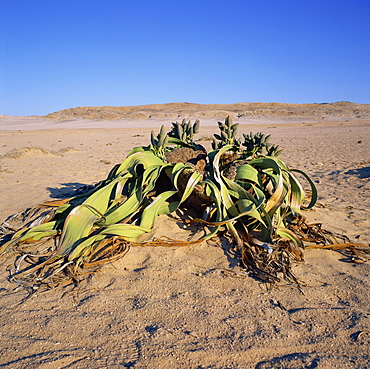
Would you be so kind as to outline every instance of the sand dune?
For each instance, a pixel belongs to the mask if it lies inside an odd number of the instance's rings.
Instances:
[[[59,151],[51,150],[46,150],[42,148],[38,147],[29,146],[27,147],[22,147],[14,149],[11,150],[0,156],[0,159],[16,159],[20,158],[24,156],[50,155],[60,156],[69,151],[75,151],[76,149],[69,147],[64,147],[58,150]]]

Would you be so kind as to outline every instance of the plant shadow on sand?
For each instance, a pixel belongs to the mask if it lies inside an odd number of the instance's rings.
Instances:
[[[221,235],[222,236],[217,236],[217,240],[215,242],[215,246],[219,247],[223,250],[224,254],[226,257],[230,268],[242,267],[241,262],[241,254],[240,250],[238,250],[232,242],[232,241]]]
[[[274,368],[278,369],[289,368],[300,368],[311,369],[318,368],[320,360],[319,358],[315,357],[311,354],[305,353],[292,353],[294,354],[283,355],[285,356],[276,357],[270,360],[264,361],[259,362],[255,367],[257,369],[261,369]]]
[[[345,174],[350,175],[354,175],[361,179],[370,178],[370,167],[362,167],[364,168],[359,168],[348,170],[350,171],[345,172]]]
[[[50,194],[50,197],[56,199],[62,199],[74,196],[79,193],[85,192],[93,188],[94,186],[90,184],[85,184],[77,182],[71,182],[67,183],[61,183],[61,187],[46,187]]]

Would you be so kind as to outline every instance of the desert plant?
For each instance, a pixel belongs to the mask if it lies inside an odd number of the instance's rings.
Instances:
[[[150,150],[152,150],[158,157],[163,158],[166,150],[166,148],[169,142],[169,138],[166,132],[165,133],[165,128],[162,124],[160,131],[158,135],[155,135],[154,131],[151,131],[151,141]]]
[[[311,208],[315,204],[317,197],[315,185],[308,176],[299,170],[291,169],[277,156],[273,156],[267,138],[261,134],[254,141],[254,135],[249,135],[246,150],[242,150],[236,135],[238,126],[226,117],[225,124],[218,122],[221,134],[215,135],[216,141],[208,154],[193,144],[194,133],[198,130],[199,122],[174,124],[169,137],[162,126],[158,135],[152,132],[149,146],[133,148],[122,164],[114,166],[106,179],[87,191],[72,198],[45,203],[42,212],[34,212],[31,220],[24,219],[24,226],[19,228],[0,248],[2,254],[10,250],[19,254],[9,280],[30,289],[31,293],[41,288],[50,288],[69,283],[76,283],[85,276],[100,268],[103,263],[120,257],[126,253],[131,245],[137,244],[139,238],[152,230],[158,215],[172,213],[181,206],[190,206],[199,213],[192,221],[203,224],[208,230],[202,238],[193,242],[201,242],[217,235],[223,227],[238,247],[242,265],[255,275],[267,282],[275,282],[280,279],[279,275],[298,283],[291,270],[291,260],[303,260],[303,239],[323,241],[319,230],[315,231],[302,220],[302,210]],[[194,150],[194,158],[208,163],[199,167],[187,158],[185,162],[167,162],[166,153],[184,148]],[[55,238],[55,246],[41,253],[23,251],[22,245],[49,238]],[[302,175],[310,185],[311,199],[306,203],[305,192],[295,173]],[[233,165],[236,174],[232,177],[225,176],[225,171]],[[166,241],[172,245],[189,243],[178,241]],[[225,161],[225,156],[230,152],[233,160]],[[199,206],[193,206],[195,201],[199,201]],[[156,243],[167,244],[162,239]],[[191,196],[193,202],[186,202]]]
[[[214,134],[214,136],[212,144],[212,147],[215,151],[215,149],[219,149],[226,145],[233,145],[237,147],[241,146],[240,145],[240,141],[236,137],[237,130],[239,125],[238,123],[233,124],[232,120],[228,115],[225,119],[225,123],[219,122],[218,121],[218,126],[220,130],[220,134]]]
[[[200,120],[196,120],[192,125],[191,121],[186,122],[185,117],[180,124],[179,122],[172,123],[172,128],[168,135],[177,139],[181,141],[182,144],[187,144],[192,145],[193,143],[194,135],[198,133],[199,132]]]
[[[249,134],[243,134],[244,140],[245,141],[241,144],[246,147],[246,154],[251,155],[259,155],[264,154],[267,156],[279,156],[283,150],[280,150],[278,145],[272,145],[269,141],[271,135],[266,135],[260,132],[253,134],[252,132]]]

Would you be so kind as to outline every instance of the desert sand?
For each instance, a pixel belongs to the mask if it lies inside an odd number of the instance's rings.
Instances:
[[[293,272],[306,283],[301,289],[283,282],[272,287],[252,278],[240,267],[238,258],[229,253],[230,246],[224,239],[186,247],[132,247],[126,257],[106,266],[79,289],[61,289],[36,295],[19,305],[26,293],[7,282],[7,269],[13,261],[9,256],[1,258],[0,279],[1,302],[0,335],[0,368],[247,368],[368,368],[370,356],[370,263],[352,263],[339,252],[316,249],[304,250],[305,262],[296,265]],[[173,115],[138,119],[121,118],[107,121],[88,118],[0,117],[0,223],[14,213],[48,200],[71,195],[77,188],[103,180],[113,165],[122,162],[132,146],[148,145],[151,129],[158,131],[162,123],[169,128]],[[305,214],[311,222],[322,222],[325,229],[347,235],[352,241],[370,245],[370,110],[366,106],[356,116],[349,113],[317,115],[277,114],[233,117],[240,123],[239,134],[260,131],[272,135],[271,141],[285,149],[281,156],[288,166],[304,170],[316,183],[319,193],[318,205]],[[188,229],[177,216],[161,216],[154,231],[157,237],[164,235],[186,240],[197,238],[196,228]],[[197,137],[203,146],[210,147],[209,137],[217,131],[217,119],[206,114]]]

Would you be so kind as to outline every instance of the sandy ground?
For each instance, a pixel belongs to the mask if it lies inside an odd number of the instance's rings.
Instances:
[[[294,286],[283,284],[272,289],[249,277],[238,266],[238,260],[229,254],[227,242],[210,242],[199,245],[179,248],[151,247],[134,248],[121,260],[106,266],[81,289],[65,294],[62,289],[34,296],[21,305],[16,304],[25,296],[23,291],[9,294],[6,269],[12,259],[2,258],[0,272],[1,311],[0,326],[0,368],[259,368],[369,368],[370,314],[370,265],[349,263],[339,252],[320,250],[305,250],[305,263],[297,265],[293,271],[308,284],[300,291]],[[104,179],[113,165],[122,161],[133,146],[148,144],[151,129],[159,130],[160,124],[171,125],[169,120],[126,120],[103,122],[82,120],[54,121],[32,118],[4,118],[0,119],[0,222],[16,212],[50,199],[66,196],[81,186]],[[284,150],[282,158],[289,166],[304,170],[315,181],[319,191],[319,205],[307,214],[309,220],[323,222],[324,228],[349,236],[352,241],[370,244],[370,119],[287,120],[271,118],[241,121],[239,134],[259,131],[272,134],[272,142],[281,145]],[[161,217],[156,227],[156,235],[172,235],[187,240],[195,235],[175,217]],[[199,137],[205,140],[217,131],[216,120],[202,122]],[[210,141],[201,141],[206,147]]]

